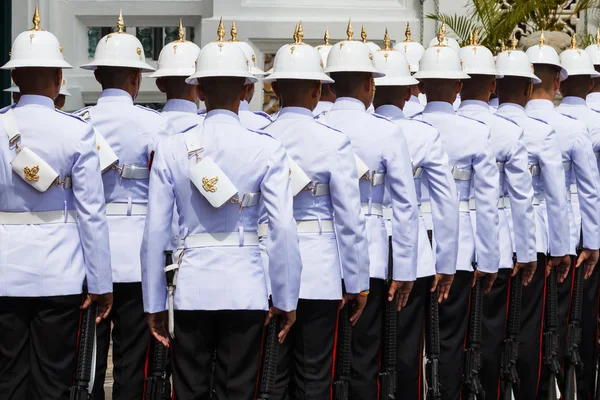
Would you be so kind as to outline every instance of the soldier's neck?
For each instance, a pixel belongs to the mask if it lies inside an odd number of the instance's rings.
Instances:
[[[207,112],[209,112],[215,110],[223,110],[230,111],[236,114],[238,114],[240,102],[240,100],[227,104],[228,103],[218,104],[212,104],[209,99],[205,99],[205,104]]]
[[[172,91],[174,92],[167,91],[167,100],[171,100],[176,99],[186,100],[192,102],[196,102],[198,98],[197,93],[196,86],[189,85],[187,85],[191,87],[191,90],[186,89],[182,91]]]
[[[461,101],[471,100],[480,101],[487,103],[489,102],[490,98],[490,93],[491,92],[487,91],[484,93],[467,93],[463,91],[461,93]]]
[[[545,90],[546,89],[540,88],[534,88],[534,89],[531,96],[529,100],[546,100],[553,101],[555,97],[555,93],[550,93]]]

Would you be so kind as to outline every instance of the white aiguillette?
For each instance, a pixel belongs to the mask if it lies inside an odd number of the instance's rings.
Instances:
[[[209,202],[213,207],[218,208],[229,201],[232,197],[238,193],[238,190],[228,177],[210,157],[203,157],[194,167],[190,169],[190,178],[199,191]]]
[[[100,165],[102,173],[106,172],[110,168],[118,163],[119,159],[106,140],[94,127],[94,131],[96,139],[96,146],[99,153],[99,157]]]
[[[59,176],[57,172],[46,162],[32,151],[26,147],[23,147],[18,153],[11,163],[13,171],[23,179],[27,183],[40,192],[45,192],[56,181]]]
[[[289,166],[290,184],[293,196],[295,196],[303,190],[311,181],[307,175],[302,169],[291,157],[287,156],[288,166]]]
[[[359,179],[363,177],[369,170],[368,166],[355,154],[354,155],[355,161]]]

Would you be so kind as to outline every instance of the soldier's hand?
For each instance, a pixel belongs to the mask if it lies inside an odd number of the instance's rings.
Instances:
[[[454,275],[448,274],[436,274],[431,288],[431,292],[435,292],[437,289],[438,297],[438,302],[440,303],[448,298],[450,289],[454,279]]]
[[[522,282],[523,286],[528,286],[532,279],[535,273],[537,266],[537,261],[526,263],[521,263],[517,262],[514,267],[511,275],[512,277],[516,276],[519,271],[522,271]]]
[[[497,277],[497,273],[486,273],[475,269],[473,278],[472,287],[474,287],[477,279],[482,278],[482,287],[483,293],[486,294],[490,292],[492,288],[493,284]]]
[[[594,269],[598,262],[599,255],[599,251],[597,250],[583,249],[580,254],[576,263],[575,268],[579,268],[583,264],[585,268],[585,274],[584,276],[587,280],[591,275]]]
[[[94,302],[96,302],[98,306],[97,311],[97,315],[95,321],[96,323],[100,323],[102,320],[107,318],[110,313],[112,309],[113,303],[113,294],[111,293],[96,295],[98,294],[88,294],[83,304],[80,308],[85,309],[90,306]]]
[[[388,293],[388,301],[392,301],[395,295],[397,294],[396,307],[397,311],[399,311],[406,306],[410,293],[414,285],[414,281],[397,281],[393,280],[391,284]]]
[[[548,276],[550,272],[550,268],[556,268],[558,277],[557,276],[558,283],[562,283],[566,278],[568,276],[569,270],[571,266],[571,259],[570,255],[565,255],[558,257],[551,257],[549,265],[546,270],[546,276]]]
[[[156,313],[151,313],[147,314],[147,319],[150,331],[154,338],[164,345],[164,346],[169,347],[169,340],[166,331],[165,327],[168,322],[168,315],[167,311],[163,311]]]
[[[265,321],[265,326],[269,324],[273,317],[277,316],[281,316],[281,329],[278,335],[278,340],[281,345],[283,343],[293,324],[295,323],[296,319],[296,310],[292,311],[286,312],[279,309],[273,306],[271,306]]]
[[[359,294],[354,294],[346,293],[343,298],[340,308],[349,302],[353,302],[352,316],[350,317],[350,321],[353,327],[359,319],[366,306],[368,297],[366,296],[362,296]]]

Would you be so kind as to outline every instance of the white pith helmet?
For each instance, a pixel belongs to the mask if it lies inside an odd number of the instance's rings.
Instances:
[[[596,35],[596,43],[588,46],[585,50],[590,56],[593,64],[595,65],[593,66],[600,65],[600,28],[599,26]]]
[[[421,59],[419,71],[414,74],[414,78],[421,80],[422,79],[470,79],[469,75],[462,70],[462,63],[460,59],[459,53],[448,46],[444,44],[444,30],[442,26],[437,35],[438,45],[426,49]]]
[[[446,36],[446,29],[445,24],[442,23],[440,30],[443,34],[444,38],[443,41],[443,45],[449,47],[458,53],[460,50],[460,46],[458,42],[454,39],[450,37]],[[435,39],[434,37],[430,42],[428,48],[433,47],[439,46],[439,41],[436,36]]]
[[[485,47],[478,44],[478,31],[474,30],[470,35],[470,44],[460,49],[459,53],[462,63],[463,71],[470,75],[481,75],[498,76],[493,55],[490,50]]]
[[[60,88],[59,95],[71,96],[71,94],[68,90],[67,88],[67,84],[65,79],[64,78],[62,82]],[[6,92],[15,93],[20,93],[20,89],[11,79],[11,87],[7,88],[2,91]]]
[[[375,78],[384,76],[385,74],[375,68],[373,61],[373,56],[367,45],[360,41],[353,40],[353,36],[354,32],[352,26],[351,21],[349,21],[347,29],[347,39],[335,44],[332,48],[328,56],[327,65],[325,72],[328,74],[340,72],[359,72],[372,73]]]
[[[85,65],[79,67],[86,70],[94,70],[98,67],[121,67],[139,69],[143,72],[152,72],[156,70],[146,63],[145,55],[142,44],[136,36],[128,34],[124,31],[125,25],[123,19],[121,10],[117,22],[117,32],[111,33],[103,37],[97,44],[93,60]]]
[[[322,44],[316,47],[320,55],[325,67],[327,66],[327,59],[330,51],[333,46],[329,43],[330,37],[329,32],[327,27],[325,32],[324,39],[324,44]]]
[[[419,43],[411,40],[411,32],[410,25],[408,22],[405,33],[405,40],[402,42],[398,42],[394,47],[395,50],[399,51],[404,54],[409,65],[410,72],[418,72],[419,68],[419,63],[424,52],[425,48]]]
[[[40,22],[40,18],[38,6],[36,4],[33,20],[33,28],[18,35],[13,43],[10,54],[10,60],[0,68],[6,70],[11,70],[16,68],[31,67],[40,67],[69,69],[73,67],[64,60],[63,49],[58,40],[52,33],[42,30],[39,26]]]
[[[513,36],[511,47],[510,49],[502,51],[496,58],[496,68],[499,74],[505,77],[519,77],[532,79],[534,84],[538,84],[542,82],[534,73],[534,67],[530,59],[526,53],[516,49],[517,41]]]
[[[594,65],[590,56],[587,52],[577,47],[576,35],[572,35],[572,44],[571,48],[564,50],[560,55],[560,60],[563,68],[567,70],[568,76],[573,76],[588,75],[594,78],[600,77],[600,73],[595,70]]]
[[[272,73],[263,80],[266,82],[272,82],[281,79],[293,79],[319,81],[323,83],[333,83],[333,81],[324,71],[324,64],[318,50],[307,44],[302,42],[304,35],[301,22],[296,27],[294,34],[294,43],[282,46],[278,51],[275,57]]]
[[[395,50],[390,47],[391,42],[386,28],[384,39],[384,49],[374,53],[374,61],[376,68],[385,73],[385,76],[380,78],[376,78],[375,81],[376,86],[408,86],[415,85],[419,83],[416,79],[412,77],[409,68],[406,58],[401,52]]]
[[[231,39],[230,41],[233,42],[240,47],[249,63],[250,69],[253,75],[262,76],[266,74],[263,70],[258,67],[257,63],[257,59],[254,50],[250,44],[246,42],[237,40],[237,30],[236,26],[235,21],[232,21],[232,26],[230,31]]]
[[[554,48],[550,46],[544,44],[545,40],[544,32],[542,31],[538,45],[534,45],[527,49],[526,53],[530,60],[533,65],[540,64],[552,65],[560,69],[560,80],[562,81],[566,79],[568,75],[567,71],[561,64],[558,54]]]
[[[154,78],[173,76],[179,76],[188,77],[195,72],[195,64],[201,50],[195,43],[185,40],[185,31],[182,24],[181,18],[178,33],[178,39],[164,46],[160,53],[158,61],[158,69],[148,76]]]
[[[213,77],[241,77],[246,78],[246,84],[254,83],[258,80],[251,72],[248,60],[241,49],[236,43],[223,40],[225,31],[222,19],[221,19],[217,30],[218,40],[208,44],[202,49],[198,58],[195,73],[186,79],[186,83],[191,84],[198,84],[198,79]]]

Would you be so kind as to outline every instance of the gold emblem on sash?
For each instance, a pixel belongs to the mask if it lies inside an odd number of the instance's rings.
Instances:
[[[31,168],[27,167],[24,168],[24,172],[25,176],[28,181],[37,181],[39,180],[39,176],[37,175],[39,171],[39,166],[35,166]]]
[[[202,179],[202,186],[203,188],[206,192],[215,193],[217,190],[216,184],[218,183],[218,176],[216,176],[212,178],[204,177]]]

